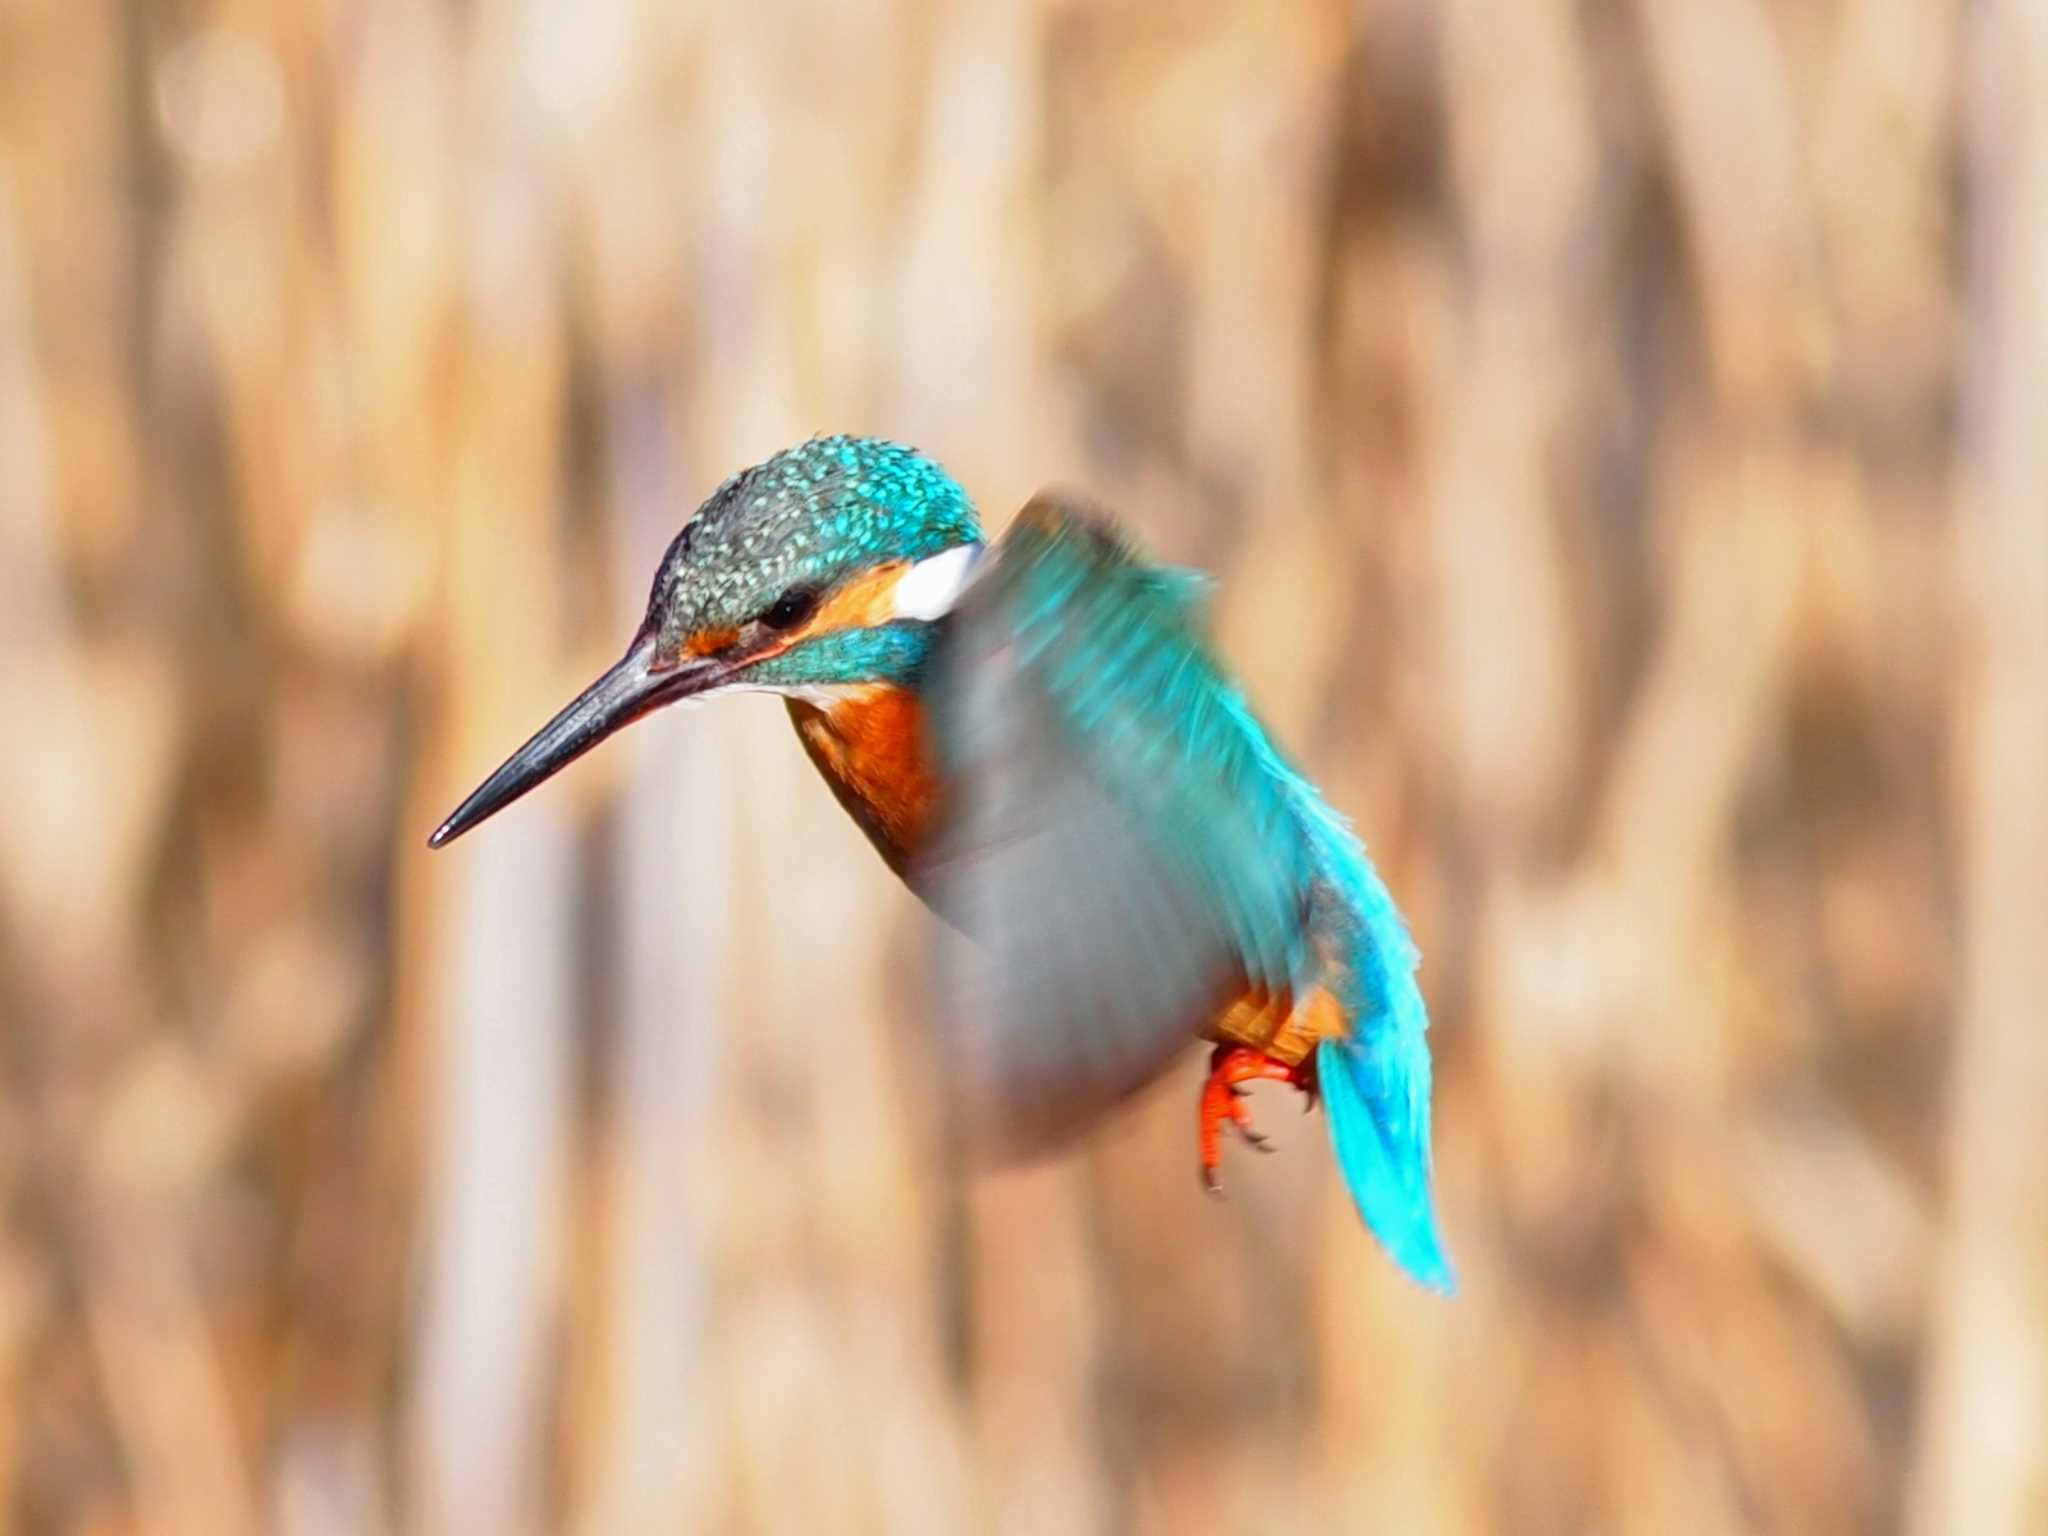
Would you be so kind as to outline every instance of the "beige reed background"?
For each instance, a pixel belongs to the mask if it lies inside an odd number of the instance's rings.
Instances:
[[[622,0],[0,2],[0,1529],[38,1533],[852,1531],[2019,1532],[2048,1521],[2048,7],[2031,0],[1631,0],[693,5]],[[814,430],[912,439],[954,467],[998,524],[1042,481],[1076,482],[1121,508],[1161,553],[1223,573],[1217,630],[1279,731],[1362,827],[1414,919],[1436,1022],[1441,1200],[1465,1291],[1449,1305],[1409,1289],[1355,1227],[1315,1122],[1262,1095],[1283,1156],[1234,1160],[1226,1203],[1197,1191],[1186,1073],[1064,1161],[970,1186],[914,1176],[919,1103],[894,1053],[913,1039],[926,920],[840,817],[766,700],[655,719],[457,848],[429,857],[423,835],[462,792],[625,642],[664,541],[719,477]]]

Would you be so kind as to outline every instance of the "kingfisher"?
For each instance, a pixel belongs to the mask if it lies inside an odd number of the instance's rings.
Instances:
[[[660,562],[643,619],[622,658],[511,755],[430,836],[436,849],[475,827],[631,722],[668,704],[746,690],[782,695],[803,750],[889,868],[970,943],[932,1052],[974,1133],[1005,1152],[1041,1151],[1101,1118],[1200,1041],[1212,1046],[1195,1122],[1199,1176],[1214,1191],[1226,1131],[1266,1151],[1244,1095],[1259,1080],[1289,1085],[1326,1110],[1336,1162],[1362,1221],[1414,1281],[1443,1293],[1455,1287],[1430,1187],[1431,1065],[1416,951],[1392,897],[1351,829],[1277,747],[1211,649],[1204,612],[1206,577],[1149,562],[1102,511],[1071,494],[1041,493],[990,543],[962,486],[931,458],[891,441],[820,436],[727,479],[682,527]]]

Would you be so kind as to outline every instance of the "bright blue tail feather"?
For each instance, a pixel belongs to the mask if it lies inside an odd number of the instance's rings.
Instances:
[[[1395,1259],[1420,1285],[1447,1294],[1455,1290],[1455,1278],[1439,1232],[1430,1187],[1430,1059],[1421,1028],[1395,1027],[1368,1039],[1326,1039],[1318,1049],[1317,1070],[1337,1160],[1361,1218]]]
[[[1415,976],[1420,958],[1394,900],[1346,823],[1301,780],[1297,790],[1322,878],[1337,892],[1349,919],[1349,967],[1344,999],[1352,1016],[1350,1038],[1324,1040],[1317,1050],[1317,1075],[1341,1172],[1363,1222],[1413,1279],[1446,1295],[1457,1287],[1437,1222],[1431,1187],[1431,1060],[1427,1040],[1428,1013]]]

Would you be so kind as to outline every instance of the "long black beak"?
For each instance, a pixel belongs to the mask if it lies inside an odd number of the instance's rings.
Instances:
[[[730,663],[709,659],[687,661],[656,669],[656,636],[644,629],[621,660],[597,679],[475,789],[430,836],[429,847],[437,848],[462,835],[536,787],[618,730],[665,704],[706,691],[729,679],[734,669]]]

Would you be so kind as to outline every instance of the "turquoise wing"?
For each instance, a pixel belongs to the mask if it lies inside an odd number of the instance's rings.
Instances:
[[[931,727],[947,789],[940,827],[917,878],[934,906],[977,940],[944,1052],[966,1086],[980,1132],[1004,1147],[1028,1149],[1073,1131],[1153,1078],[1226,1002],[1251,984],[1280,995],[1309,975],[1305,914],[1315,868],[1264,737],[1209,653],[1202,634],[1196,578],[1143,564],[1101,519],[1059,499],[1040,497],[991,551],[936,642],[925,684]]]
[[[1210,654],[1201,628],[1199,579],[1143,564],[1100,517],[1055,498],[1040,497],[991,552],[937,640],[926,682],[931,726],[948,789],[940,829],[915,879],[935,907],[977,940],[939,1040],[977,1139],[1024,1151],[1080,1128],[1151,1078],[1246,986],[1299,996],[1310,980],[1338,986],[1352,1033],[1321,1045],[1316,1062],[1338,1163],[1362,1219],[1414,1279],[1438,1291],[1455,1288],[1435,1214],[1430,1173],[1431,1069],[1416,953],[1392,898],[1349,828],[1277,751]],[[1309,954],[1311,931],[1327,951]]]

